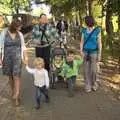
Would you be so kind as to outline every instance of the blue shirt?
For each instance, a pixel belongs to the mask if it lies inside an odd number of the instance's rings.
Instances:
[[[88,30],[88,28],[84,28],[82,29],[83,38],[85,45],[83,44],[84,45],[83,48],[85,49],[83,51],[86,53],[86,52],[88,52],[88,50],[91,50],[91,53],[97,53],[98,50],[98,36],[101,31],[100,28],[98,28],[92,34],[89,39],[88,39],[88,37],[90,35],[91,32]],[[85,43],[86,40],[88,41]],[[88,40],[87,39],[88,39]]]

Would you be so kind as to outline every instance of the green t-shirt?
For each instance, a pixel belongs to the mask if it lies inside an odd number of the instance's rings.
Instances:
[[[73,61],[73,66],[72,67],[70,66],[65,62],[63,64],[61,72],[59,75],[61,75],[63,77],[69,78],[73,76],[77,76],[78,74],[79,67],[83,62],[83,60],[82,59],[78,60],[79,59]]]

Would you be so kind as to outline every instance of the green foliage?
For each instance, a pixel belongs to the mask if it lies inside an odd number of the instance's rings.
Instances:
[[[93,4],[92,11],[94,18],[102,18],[102,6],[100,4],[99,5],[97,1],[94,1]],[[94,13],[94,11],[95,11],[95,12]]]
[[[120,0],[98,0],[99,2],[103,7],[104,13],[108,8],[110,12],[111,10],[112,14],[116,14],[116,15],[120,14],[120,6],[119,8],[120,4]]]
[[[49,0],[49,2],[51,6],[51,11],[54,15],[58,17],[62,15],[63,14],[68,17],[72,17],[73,13],[79,11],[81,11],[81,13],[85,11],[86,5],[85,3],[87,2],[84,0],[61,0],[63,1],[59,0]]]
[[[10,14],[17,14],[15,13],[19,12],[19,10],[22,10],[28,7],[29,7],[30,0],[1,0],[0,4],[1,8],[0,6],[0,11],[1,13]]]

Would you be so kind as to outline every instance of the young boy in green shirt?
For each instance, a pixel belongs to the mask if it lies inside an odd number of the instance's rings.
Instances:
[[[76,59],[75,56],[75,54],[73,50],[69,50],[67,54],[67,56],[66,60],[63,64],[61,73],[60,74],[61,76],[66,78],[68,85],[68,95],[69,97],[73,97],[74,96],[73,92],[74,86],[75,88],[76,78],[78,74],[79,67],[83,62],[83,60],[79,58],[80,59]]]

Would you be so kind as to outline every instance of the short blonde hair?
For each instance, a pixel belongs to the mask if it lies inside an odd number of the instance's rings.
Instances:
[[[39,57],[37,58],[35,58],[34,63],[33,61],[34,66],[42,65],[43,69],[45,65],[44,60],[43,58]]]

